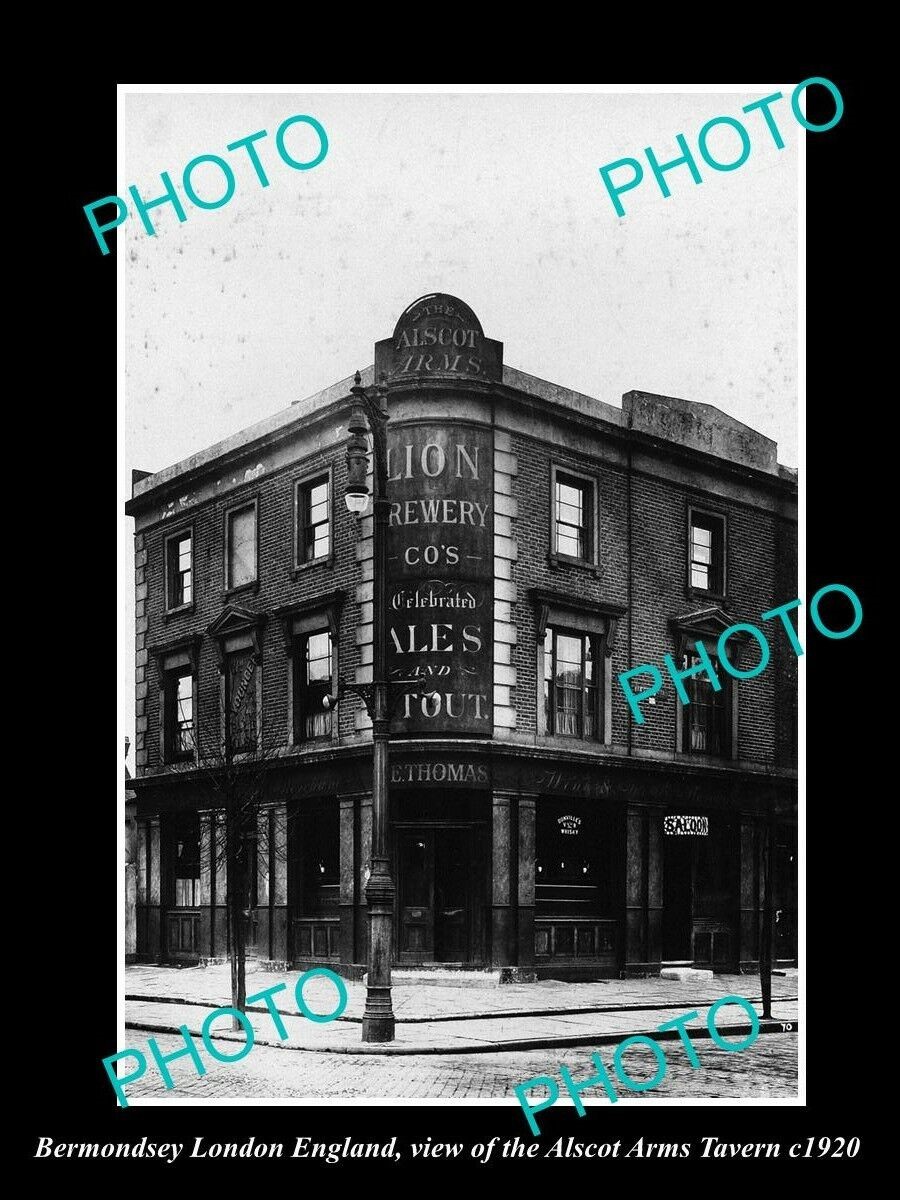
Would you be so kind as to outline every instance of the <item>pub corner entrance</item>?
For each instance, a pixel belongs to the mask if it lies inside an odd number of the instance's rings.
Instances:
[[[395,875],[397,886],[397,960],[399,964],[419,965],[436,963],[478,965],[485,960],[485,885],[487,861],[484,824],[451,822],[398,823],[394,829]]]

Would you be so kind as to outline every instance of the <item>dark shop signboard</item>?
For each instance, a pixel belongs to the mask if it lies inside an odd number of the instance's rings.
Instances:
[[[392,727],[396,733],[491,736],[493,723],[493,451],[490,431],[466,426],[428,426],[391,428],[388,440],[388,497],[390,501],[387,546],[387,649],[389,677],[396,690]]]
[[[380,379],[382,374],[392,382],[445,376],[462,377],[472,380],[501,380],[503,344],[484,336],[480,322],[469,306],[456,297],[444,294],[432,294],[419,299],[401,315],[392,337],[377,343],[375,349],[375,376]]]

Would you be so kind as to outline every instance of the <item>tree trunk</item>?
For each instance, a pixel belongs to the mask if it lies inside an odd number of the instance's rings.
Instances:
[[[239,1012],[244,1012],[246,1004],[245,933],[244,904],[246,895],[245,874],[246,847],[241,844],[240,826],[232,811],[226,824],[228,841],[227,852],[227,886],[229,921],[231,929],[230,959],[231,977],[231,1006]],[[238,1032],[242,1027],[239,1017],[232,1016],[232,1028]]]

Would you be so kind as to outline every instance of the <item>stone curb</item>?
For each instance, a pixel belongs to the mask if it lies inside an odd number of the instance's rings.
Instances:
[[[443,1044],[411,1044],[381,1043],[294,1045],[278,1040],[256,1037],[253,1044],[298,1052],[325,1053],[356,1055],[422,1055],[431,1054],[452,1055],[517,1051],[562,1047],[616,1044],[629,1037],[642,1036],[658,1040],[681,1040],[677,1030],[644,1030],[570,1034],[504,1041]],[[759,1034],[796,1033],[799,1027],[798,1019],[787,1021],[760,1019]],[[182,1031],[176,1027],[126,1020],[125,1028],[147,1032],[179,1035]],[[720,1037],[746,1035],[751,1027],[747,1023],[716,1026]],[[708,1027],[690,1029],[691,1039],[711,1039]],[[244,1042],[244,1038],[223,1033],[208,1035],[214,1040]],[[200,1030],[190,1029],[191,1035],[200,1038]],[[789,1032],[782,1027],[790,1024]]]
[[[547,1017],[598,1013],[660,1011],[672,1008],[689,1009],[698,1006],[708,1006],[714,1004],[720,997],[687,1001],[674,1001],[669,1003],[605,1005],[591,1005],[576,1007],[563,1007],[550,1009],[498,1010],[460,1014],[414,1017],[395,1017],[396,1024],[413,1024],[453,1022],[475,1020],[496,1020],[529,1017]],[[124,1000],[139,1003],[173,1004],[214,1009],[222,1006],[219,1002],[171,997],[161,997],[145,995],[125,995]],[[358,1024],[362,1023],[362,1016],[339,1016],[337,1020]],[[250,1013],[264,1014],[269,1010],[263,1006],[252,1005],[245,1010]],[[780,996],[774,999],[777,1004],[798,1001],[798,996]],[[295,1011],[275,1008],[280,1015],[294,1017],[300,1015]],[[751,1003],[762,1003],[762,997],[744,997]]]

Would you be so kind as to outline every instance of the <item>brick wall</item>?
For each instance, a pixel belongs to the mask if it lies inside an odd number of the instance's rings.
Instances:
[[[531,741],[537,732],[537,614],[528,592],[537,587],[570,598],[630,606],[630,617],[622,617],[612,661],[612,743],[667,755],[675,752],[677,706],[674,687],[667,681],[654,706],[643,705],[645,724],[636,725],[615,676],[644,661],[662,666],[662,654],[675,652],[669,619],[712,603],[689,592],[687,585],[687,510],[690,503],[725,514],[727,521],[727,590],[722,606],[734,620],[759,624],[760,613],[796,596],[796,525],[768,510],[706,494],[686,466],[676,480],[633,470],[598,459],[587,441],[577,450],[517,432],[495,431],[495,515],[494,738]],[[202,746],[214,745],[220,726],[220,682],[214,644],[204,632],[229,601],[259,612],[344,589],[347,594],[339,622],[339,676],[346,681],[369,682],[372,662],[372,517],[356,519],[341,502],[346,479],[344,449],[332,437],[314,457],[299,458],[269,473],[265,453],[253,459],[264,467],[257,476],[140,533],[135,538],[136,624],[136,763],[139,776],[159,763],[159,677],[148,646],[201,633],[198,712]],[[739,682],[739,759],[788,766],[796,764],[796,660],[777,622],[765,626],[772,649],[771,663],[757,679]],[[551,560],[551,469],[552,465],[594,478],[598,496],[598,561],[595,569]],[[330,467],[333,474],[333,565],[316,564],[294,572],[294,485],[297,479]],[[250,498],[258,498],[259,590],[224,596],[224,515],[227,508]],[[263,634],[263,733],[265,746],[285,745],[288,735],[288,663],[280,621],[271,618]],[[164,537],[190,523],[194,533],[194,610],[165,616]],[[371,726],[358,697],[347,695],[336,712],[341,736],[359,735]],[[629,490],[632,557],[629,597]]]
[[[367,651],[357,643],[361,622],[366,546],[364,536],[371,517],[360,522],[347,512],[342,498],[347,475],[343,447],[261,475],[136,536],[136,580],[138,605],[146,595],[146,615],[138,617],[138,727],[136,757],[139,775],[159,765],[159,676],[152,657],[147,662],[146,646],[196,634],[203,634],[198,675],[200,746],[208,750],[216,743],[220,726],[220,682],[214,641],[204,633],[228,602],[268,615],[275,607],[323,596],[337,588],[347,592],[340,620],[338,668],[341,679],[353,681]],[[332,472],[332,507],[333,565],[317,562],[294,572],[294,485],[296,480],[331,466]],[[224,595],[224,521],[227,508],[256,497],[258,501],[258,590]],[[266,748],[288,743],[288,660],[279,619],[270,617],[263,632],[263,737]],[[167,616],[165,612],[165,536],[192,523],[194,544],[194,610]],[[355,696],[346,696],[337,711],[341,736],[356,733],[359,702]],[[142,717],[146,722],[146,742],[142,744]],[[147,687],[144,712],[141,689]],[[370,551],[367,572],[371,575]]]
[[[705,493],[694,485],[689,475],[680,483],[634,471],[631,477],[631,543],[632,547],[631,648],[628,616],[622,618],[612,660],[612,743],[625,746],[630,735],[633,748],[671,754],[676,748],[676,693],[668,678],[654,706],[643,705],[644,725],[635,723],[615,675],[644,662],[662,665],[663,653],[675,654],[670,619],[717,603],[735,620],[758,624],[761,613],[796,594],[796,525],[766,510]],[[517,732],[534,736],[537,728],[537,614],[527,595],[536,586],[574,599],[628,604],[628,470],[518,434],[511,441],[518,469],[512,494],[518,508],[515,529],[517,553],[510,574],[519,594],[515,610],[517,639],[511,653],[516,675]],[[766,630],[773,651],[769,667],[759,677],[738,683],[738,757],[749,762],[792,764],[796,742],[796,662],[784,636],[769,625]],[[595,569],[550,561],[551,465],[592,477],[598,489],[598,561]],[[724,601],[707,599],[689,591],[687,577],[688,504],[726,515],[726,595]],[[756,662],[756,650],[751,648],[742,668]]]

